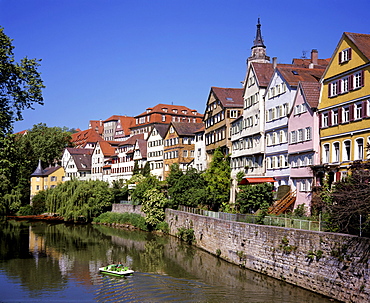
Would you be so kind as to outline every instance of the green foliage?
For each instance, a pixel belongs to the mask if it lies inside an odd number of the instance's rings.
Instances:
[[[88,221],[110,208],[113,201],[113,195],[106,182],[102,181],[80,181],[74,179],[60,184],[54,188],[46,190],[46,208],[49,213],[56,213],[63,217],[66,220],[72,220],[76,221],[79,220]]]
[[[166,179],[169,189],[175,186],[178,180],[183,176],[183,172],[180,168],[178,163],[175,163],[170,166],[170,172]]]
[[[134,162],[133,175],[136,175],[141,174],[141,171],[139,167],[138,162],[136,159]]]
[[[301,218],[306,216],[307,212],[307,206],[306,208],[305,204],[301,204],[299,205],[294,209],[293,213],[295,217]]]
[[[220,249],[216,249],[216,256],[219,257],[221,256],[221,250]]]
[[[33,104],[38,104],[43,105],[42,89],[45,87],[38,71],[39,63],[42,60],[22,58],[19,63],[15,62],[12,41],[4,32],[4,28],[0,27],[0,85],[0,139],[4,138],[6,134],[10,133],[14,122],[17,121],[23,120],[22,113],[23,109],[33,109]],[[0,149],[2,147],[0,141]]]
[[[157,178],[153,176],[146,177],[146,178],[139,174],[137,178],[141,179],[139,180],[141,181],[136,182],[136,186],[132,193],[131,194],[131,198],[134,203],[138,205],[139,204],[143,204],[146,198],[145,197],[147,191],[153,189],[160,191],[161,188],[159,182]]]
[[[244,171],[239,171],[236,175],[236,179],[238,183],[241,182],[245,174]]]
[[[176,209],[180,205],[195,207],[201,204],[203,204],[207,197],[206,183],[201,173],[195,169],[191,168],[186,171],[185,174],[176,174],[180,177],[176,180],[175,179],[171,180],[172,186],[168,188],[168,195],[171,197],[169,207]],[[174,177],[174,174],[171,176]]]
[[[101,214],[97,217],[93,219],[93,222],[98,223],[112,224],[113,223],[124,224],[128,224],[145,231],[149,230],[145,221],[145,218],[138,214],[130,213],[122,213],[106,212]]]
[[[145,220],[148,225],[150,229],[154,229],[158,224],[164,220],[165,216],[165,209],[167,202],[166,198],[162,192],[155,188],[151,188],[146,191],[143,196],[142,206],[142,210],[146,215]]]
[[[141,169],[141,174],[145,177],[149,177],[150,175],[150,163],[147,161],[144,166],[142,170]]]
[[[283,250],[284,253],[288,254],[297,249],[297,246],[290,245],[289,243],[289,239],[285,236],[284,236],[281,241],[281,243],[279,247]]]
[[[170,233],[169,232],[169,226],[167,222],[163,221],[164,222],[160,222],[155,226],[155,230],[160,231],[166,234]]]
[[[176,235],[178,238],[187,243],[190,244],[195,240],[194,230],[192,228],[188,228],[182,227],[177,229],[179,230],[178,231]]]
[[[128,191],[128,186],[124,180],[120,179],[118,180],[114,180],[112,183],[112,191],[114,198],[115,203],[120,203],[121,200],[128,200],[129,190]]]
[[[268,208],[272,205],[273,201],[273,185],[270,183],[260,183],[262,184],[250,185],[240,185],[240,191],[237,196],[236,203],[241,213],[253,213],[259,210],[263,213],[267,212]]]
[[[230,188],[231,180],[230,174],[231,170],[229,161],[229,157],[223,154],[220,148],[217,148],[214,152],[212,160],[210,163],[209,167],[204,174],[204,178],[207,184],[207,204],[211,210],[217,211],[222,203],[229,201]]]

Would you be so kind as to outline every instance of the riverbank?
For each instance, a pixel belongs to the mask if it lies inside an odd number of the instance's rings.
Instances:
[[[229,221],[174,210],[166,209],[166,221],[169,226],[169,234],[175,236],[180,228],[193,229],[195,238],[194,245],[227,261],[249,269],[301,287],[343,302],[370,303],[370,239],[342,234],[310,231]],[[130,206],[115,205],[112,210],[118,212],[130,212]],[[136,205],[132,212],[140,213],[140,207]]]

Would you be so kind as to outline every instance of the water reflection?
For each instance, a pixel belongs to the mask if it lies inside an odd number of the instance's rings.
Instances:
[[[149,233],[116,229],[104,226],[90,225],[75,225],[5,221],[0,223],[0,284],[1,302],[32,300],[39,302],[61,301],[104,302],[236,302],[330,302],[326,298],[257,273],[245,270],[216,258],[206,252],[184,244],[172,237],[154,235]],[[98,268],[107,264],[120,261],[135,270],[135,274],[126,278],[117,278],[99,274]]]

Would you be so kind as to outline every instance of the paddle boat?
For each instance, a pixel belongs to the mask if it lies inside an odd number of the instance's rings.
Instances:
[[[133,270],[129,269],[130,268],[121,264],[111,264],[104,267],[99,268],[99,271],[102,273],[117,276],[124,276],[133,274],[134,272]]]

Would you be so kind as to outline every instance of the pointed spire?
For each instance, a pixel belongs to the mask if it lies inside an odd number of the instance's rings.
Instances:
[[[41,160],[39,159],[38,165],[36,169],[31,175],[32,176],[41,176],[43,175],[43,171],[41,163]]]
[[[257,29],[256,35],[252,49],[256,47],[261,47],[266,48],[266,47],[263,42],[262,34],[261,33],[261,29],[260,18],[258,18]]]

